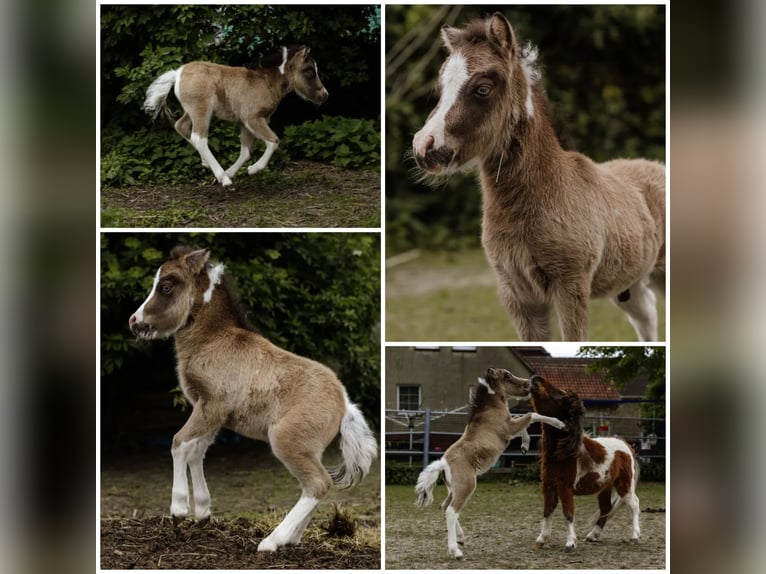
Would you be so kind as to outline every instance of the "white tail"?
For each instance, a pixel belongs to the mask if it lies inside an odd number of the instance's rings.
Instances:
[[[417,495],[416,506],[421,507],[426,506],[432,503],[433,499],[433,488],[437,481],[441,472],[447,470],[447,462],[442,458],[428,465],[419,475],[415,489]]]
[[[368,473],[373,460],[377,454],[377,442],[364,417],[360,410],[346,397],[345,402],[346,410],[340,426],[340,445],[343,461],[342,465],[329,471],[334,483],[344,487],[348,487],[362,480]]]
[[[180,69],[166,72],[153,81],[147,90],[143,109],[152,115],[154,121],[162,110],[168,117],[172,117],[167,106],[167,97],[170,91],[174,87],[178,73]]]

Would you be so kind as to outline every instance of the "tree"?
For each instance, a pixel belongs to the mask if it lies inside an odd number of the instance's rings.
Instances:
[[[649,408],[642,407],[642,413],[653,413],[654,417],[661,418],[665,416],[665,408],[664,404],[666,388],[666,356],[664,347],[639,346],[635,347],[607,346],[583,346],[578,352],[579,356],[597,359],[588,368],[589,372],[601,371],[607,378],[613,381],[618,388],[623,388],[635,378],[644,376],[649,380],[643,397],[649,401],[664,401],[659,408],[654,402]]]

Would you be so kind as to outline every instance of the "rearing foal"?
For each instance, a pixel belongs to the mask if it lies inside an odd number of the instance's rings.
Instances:
[[[232,67],[199,61],[189,63],[161,75],[148,87],[143,108],[155,118],[162,110],[168,117],[172,117],[167,106],[167,96],[172,88],[185,113],[175,124],[175,129],[199,152],[203,165],[210,168],[218,181],[224,186],[232,185],[231,179],[250,157],[252,145],[257,137],[265,142],[266,148],[259,160],[247,168],[247,173],[252,175],[265,168],[271,156],[278,147],[279,139],[267,124],[285,95],[294,91],[301,97],[318,105],[326,101],[328,94],[319,77],[316,63],[310,55],[308,46],[283,48],[277,58],[267,56],[258,68]],[[207,141],[211,116],[240,125],[241,154],[233,165],[225,172],[210,150]]]
[[[485,379],[480,379],[471,407],[468,422],[462,436],[448,448],[440,459],[427,466],[420,474],[416,484],[417,506],[429,505],[433,499],[432,491],[440,474],[444,472],[448,495],[441,506],[445,510],[448,534],[448,550],[453,557],[462,559],[462,552],[456,544],[464,542],[464,532],[458,521],[459,513],[476,489],[476,476],[487,472],[498,459],[514,436],[522,435],[522,452],[529,448],[529,436],[526,430],[531,423],[539,422],[563,429],[565,424],[556,418],[540,415],[534,412],[515,417],[509,413],[507,402],[509,398],[530,398],[530,381],[516,377],[507,370],[488,368]]]
[[[578,153],[563,150],[548,119],[547,100],[540,84],[535,48],[521,49],[508,20],[498,12],[491,17],[470,22],[464,29],[442,27],[441,36],[450,53],[439,75],[440,101],[413,140],[413,154],[418,166],[431,174],[449,174],[478,164],[483,198],[482,242],[487,256],[497,276],[499,294],[522,340],[550,341],[550,308],[557,312],[563,340],[584,341],[588,339],[588,306],[590,297],[609,297],[627,314],[640,340],[657,340],[657,313],[653,289],[664,295],[665,271],[665,167],[659,163],[640,159],[624,159],[598,164]]]
[[[254,331],[247,320],[224,274],[223,265],[210,263],[208,250],[175,248],[170,259],[157,270],[150,295],[129,319],[130,330],[143,340],[174,337],[178,376],[182,392],[194,407],[188,421],[174,437],[172,445],[173,479],[171,513],[176,523],[189,513],[189,494],[186,471],[190,470],[197,519],[206,520],[210,515],[210,497],[203,471],[203,457],[220,429],[225,427],[247,437],[268,442],[274,454],[298,480],[303,488],[301,498],[274,531],[259,544],[258,551],[275,551],[279,546],[298,543],[314,511],[333,483],[349,487],[366,476],[377,453],[376,441],[359,409],[351,403],[343,386],[330,369],[312,360],[295,355],[274,345]],[[339,432],[343,463],[329,472],[321,463],[322,453]]]

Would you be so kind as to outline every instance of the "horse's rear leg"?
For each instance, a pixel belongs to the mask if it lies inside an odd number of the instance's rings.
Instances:
[[[498,291],[501,301],[510,315],[521,341],[550,341],[550,308],[547,304],[527,303],[520,302],[512,291],[502,283],[502,277],[498,286]]]
[[[616,301],[619,308],[627,314],[630,322],[637,334],[640,341],[657,341],[657,318],[656,299],[653,290],[643,281],[632,286],[626,291],[619,295]]]
[[[322,450],[312,451],[302,450],[301,440],[296,440],[294,430],[277,425],[268,433],[273,453],[299,481],[302,487],[301,497],[275,530],[259,544],[258,551],[275,551],[280,546],[298,543],[321,499],[326,495],[332,484],[330,475],[321,463]]]
[[[233,178],[237,172],[251,156],[251,147],[255,138],[255,137],[243,124],[240,129],[240,136],[241,148],[239,157],[231,167],[225,172],[228,177]]]
[[[463,543],[465,539],[464,532],[459,522],[459,514],[462,508],[470,498],[476,487],[476,476],[472,467],[467,464],[457,464],[453,462],[450,466],[452,483],[451,488],[452,500],[445,510],[448,539],[448,551],[454,558],[459,559],[463,556],[462,552],[458,547],[458,543]]]
[[[266,145],[266,149],[260,158],[253,164],[247,168],[248,175],[252,175],[260,171],[265,168],[274,152],[278,147],[279,139],[275,133],[269,127],[266,119],[262,117],[254,117],[243,122],[243,125],[250,131],[252,135],[264,141]]]
[[[590,542],[596,542],[600,537],[604,526],[613,507],[613,502],[615,503],[620,499],[617,497],[612,501],[612,489],[610,488],[599,493],[597,497],[599,509],[595,514],[591,521],[593,523],[593,527],[586,537],[586,540]]]
[[[203,165],[207,166],[212,171],[218,182],[225,186],[231,185],[231,179],[224,171],[220,164],[214,156],[208,146],[208,136],[209,124],[212,112],[204,109],[200,109],[187,112],[190,116],[192,127],[188,139],[200,155]],[[179,124],[183,119],[182,117],[176,124],[176,128],[183,137],[187,124],[182,124],[179,129]]]
[[[221,425],[219,421],[208,413],[204,412],[204,403],[198,402],[195,406],[190,418],[178,433],[174,436],[171,451],[173,462],[173,478],[171,512],[175,524],[188,515],[189,509],[189,495],[187,475],[187,465],[190,471],[195,503],[195,516],[199,519],[207,519],[210,515],[210,496],[203,470],[203,461],[206,450],[213,441]]]

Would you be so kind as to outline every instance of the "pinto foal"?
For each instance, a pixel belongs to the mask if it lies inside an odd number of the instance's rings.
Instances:
[[[172,88],[185,113],[175,124],[175,129],[199,152],[203,165],[211,169],[218,182],[225,186],[231,185],[231,179],[250,157],[252,146],[256,138],[265,142],[266,148],[259,160],[247,168],[248,174],[252,175],[265,168],[271,156],[278,147],[279,139],[267,124],[285,95],[294,91],[301,97],[320,106],[329,95],[319,78],[316,63],[309,54],[310,48],[302,46],[289,48],[283,47],[278,61],[270,57],[263,60],[262,65],[256,68],[232,67],[206,62],[191,62],[161,75],[148,87],[143,108],[155,118],[161,111],[172,118],[167,105],[167,96]],[[212,116],[240,125],[241,155],[225,172],[210,150],[207,142],[209,126]]]
[[[365,477],[377,452],[376,441],[360,410],[351,403],[344,387],[331,370],[323,365],[275,346],[252,329],[225,276],[223,265],[210,263],[208,250],[175,248],[171,259],[158,268],[150,295],[129,319],[130,330],[141,339],[174,338],[179,383],[193,410],[185,425],[174,437],[172,445],[173,473],[171,513],[176,524],[189,514],[188,466],[193,487],[195,514],[199,521],[210,517],[210,496],[203,472],[204,454],[221,428],[226,427],[244,436],[269,443],[274,454],[302,486],[301,498],[274,531],[259,544],[258,551],[275,551],[279,546],[298,543],[317,506],[333,483],[348,487]],[[338,433],[343,462],[339,467],[328,471],[321,463],[322,453]]]
[[[609,297],[626,313],[640,340],[657,340],[657,316],[655,290],[664,296],[665,276],[665,167],[659,163],[640,159],[622,159],[598,164],[579,153],[563,150],[548,119],[546,97],[541,86],[535,48],[521,48],[508,20],[497,12],[490,18],[472,21],[463,29],[443,27],[440,36],[451,54],[442,66],[438,83],[440,101],[413,139],[413,154],[418,166],[430,174],[450,174],[478,165],[483,198],[482,244],[498,279],[498,293],[523,341],[551,341],[550,309],[556,310],[563,340],[588,341],[588,304],[591,297]]]
[[[467,425],[462,436],[446,450],[442,457],[425,468],[419,476],[416,487],[417,499],[416,504],[420,507],[430,504],[433,500],[432,491],[440,474],[444,472],[448,495],[441,505],[446,515],[449,553],[456,558],[462,558],[462,552],[457,545],[464,542],[464,532],[458,521],[459,513],[476,489],[476,476],[488,471],[504,451],[513,437],[521,434],[523,438],[522,450],[526,451],[529,446],[529,436],[526,431],[529,425],[536,422],[546,423],[560,429],[564,427],[564,423],[557,419],[532,412],[518,417],[510,416],[506,402],[511,397],[528,398],[530,390],[529,381],[515,377],[508,370],[488,368],[485,380],[481,378],[471,406]]]
[[[633,448],[621,438],[611,437],[591,438],[584,434],[581,420],[584,413],[583,403],[576,394],[561,390],[539,375],[533,375],[530,380],[532,400],[536,412],[556,417],[567,423],[563,430],[544,426],[541,441],[541,472],[544,507],[542,528],[536,542],[538,546],[544,545],[551,531],[552,515],[560,498],[563,513],[567,523],[568,533],[565,550],[572,551],[576,546],[576,536],[574,528],[574,495],[597,495],[599,509],[591,519],[591,529],[585,540],[597,541],[607,520],[624,504],[628,506],[632,513],[631,541],[636,542],[640,535],[639,517],[640,513],[639,500],[635,492],[638,478],[638,465]]]

